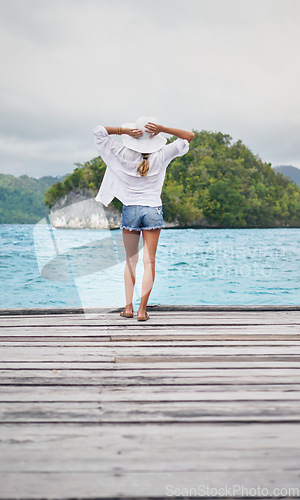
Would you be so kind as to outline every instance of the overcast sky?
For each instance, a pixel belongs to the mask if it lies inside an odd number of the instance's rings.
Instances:
[[[141,115],[156,115],[164,125],[189,129],[219,131],[230,134],[234,140],[241,139],[253,152],[272,165],[290,164],[300,168],[300,0],[148,0],[17,0],[0,0],[1,88],[0,173],[26,174],[38,177],[45,175],[62,175],[73,171],[75,162],[83,162],[97,156],[93,143],[92,129],[97,124],[119,126],[124,122],[133,122]]]

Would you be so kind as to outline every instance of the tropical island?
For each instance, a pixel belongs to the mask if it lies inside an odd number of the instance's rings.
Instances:
[[[50,212],[44,204],[44,199],[45,191],[53,184],[63,180],[64,176],[57,177],[45,176],[38,179],[24,175],[18,177],[8,174],[0,174],[0,224],[33,224],[37,222]]]
[[[195,139],[191,142],[189,151],[185,156],[175,159],[168,167],[162,194],[165,221],[179,227],[204,227],[235,228],[258,227],[300,227],[300,189],[297,184],[272,168],[271,164],[264,162],[239,140],[234,143],[229,135],[219,132],[195,131]],[[96,196],[107,166],[99,156],[83,164],[77,163],[74,172],[66,176],[64,180],[53,185],[46,190],[44,202],[51,209],[57,200],[76,189],[88,190],[91,196]],[[122,204],[115,198],[110,204],[121,212]]]

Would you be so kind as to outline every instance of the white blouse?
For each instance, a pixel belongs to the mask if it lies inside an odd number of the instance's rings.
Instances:
[[[161,196],[162,187],[164,182],[167,167],[172,160],[187,153],[189,149],[189,143],[187,140],[178,138],[173,142],[164,146],[155,153],[151,153],[148,159],[149,165],[149,169],[146,177],[141,177],[137,172],[137,167],[143,159],[142,154],[134,151],[122,145],[111,137],[103,126],[99,125],[94,128],[94,140],[97,151],[107,166],[99,191],[95,200],[107,206],[115,196],[125,205],[132,205],[157,206],[162,205]]]

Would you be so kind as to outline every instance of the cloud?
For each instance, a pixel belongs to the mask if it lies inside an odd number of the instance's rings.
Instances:
[[[57,175],[72,171],[74,162],[88,160],[97,154],[93,147],[92,129],[95,124],[118,125],[125,121],[134,121],[138,116],[146,114],[156,115],[167,125],[190,129],[220,130],[231,135],[234,140],[240,139],[267,162],[300,165],[299,127],[300,123],[300,64],[298,54],[300,38],[299,30],[300,4],[297,0],[208,0],[153,0],[147,3],[136,0],[85,0],[21,0],[0,0],[1,22],[1,67],[5,68],[1,80],[0,171],[41,176],[45,173]]]

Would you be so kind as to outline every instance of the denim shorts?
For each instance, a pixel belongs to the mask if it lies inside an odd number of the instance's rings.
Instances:
[[[152,207],[148,206],[136,205],[123,205],[121,229],[136,230],[136,231],[156,229],[165,227],[163,221],[163,210],[162,206]]]

